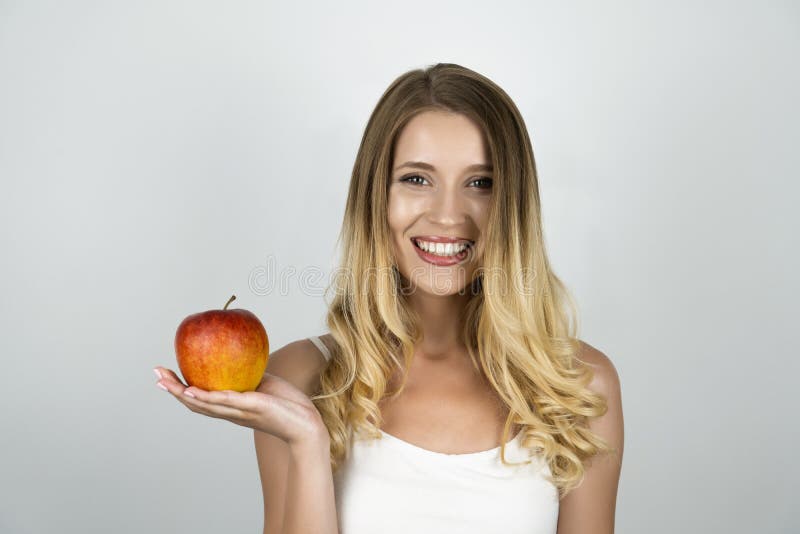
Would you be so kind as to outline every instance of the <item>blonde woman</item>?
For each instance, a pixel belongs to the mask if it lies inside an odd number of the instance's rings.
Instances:
[[[253,428],[264,499],[264,532],[292,534],[454,533],[553,534],[612,533],[623,449],[623,421],[620,384],[615,367],[606,355],[577,338],[577,312],[568,291],[550,267],[543,240],[537,177],[531,143],[519,111],[503,90],[481,74],[452,63],[403,73],[384,93],[368,121],[353,169],[341,235],[342,264],[328,292],[327,334],[293,342],[272,353],[264,380],[255,393],[209,392],[185,387],[170,369],[157,368],[162,384],[192,411]]]

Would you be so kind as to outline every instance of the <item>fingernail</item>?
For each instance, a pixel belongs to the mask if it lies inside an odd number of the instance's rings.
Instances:
[[[160,382],[159,381],[156,385],[162,389],[166,391],[170,391]]]
[[[159,370],[155,368],[153,370],[158,379],[159,379],[163,378]]]
[[[195,398],[196,398],[195,395],[194,395],[187,390],[184,390],[184,394],[190,397]]]

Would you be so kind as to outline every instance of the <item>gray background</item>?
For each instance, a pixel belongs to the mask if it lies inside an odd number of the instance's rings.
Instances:
[[[617,508],[617,533],[791,532],[800,526],[791,507],[797,479],[797,350],[793,338],[798,290],[797,201],[800,10],[794,2],[436,2],[370,3],[164,2],[48,2],[0,1],[0,195],[1,297],[0,530],[4,533],[261,532],[262,502],[251,429],[192,413],[154,385],[153,365],[176,366],[172,343],[176,327],[187,314],[223,306],[230,294],[264,321],[274,350],[290,341],[324,332],[322,289],[338,257],[334,247],[355,152],[369,114],[386,86],[403,71],[441,61],[458,63],[484,73],[507,91],[525,116],[538,163],[547,243],[555,269],[575,293],[581,308],[581,337],[609,355],[620,373],[625,411],[626,447]]]

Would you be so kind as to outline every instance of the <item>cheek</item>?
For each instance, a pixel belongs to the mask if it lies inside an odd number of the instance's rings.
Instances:
[[[400,254],[401,241],[405,230],[409,225],[406,214],[404,212],[402,203],[397,201],[399,200],[396,195],[389,198],[387,209],[388,228],[389,228],[392,252],[395,257],[395,261],[397,261],[397,255]]]
[[[389,196],[387,208],[389,226],[392,232],[403,232],[425,211],[425,203],[424,199],[412,196],[404,195],[400,192],[394,193]]]
[[[481,199],[471,202],[467,207],[470,217],[478,228],[481,233],[484,233],[488,222],[489,208],[489,203],[488,199]]]

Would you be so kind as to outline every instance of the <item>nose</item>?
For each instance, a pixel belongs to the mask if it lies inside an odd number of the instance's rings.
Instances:
[[[433,223],[445,226],[462,224],[466,218],[465,207],[462,199],[457,193],[446,188],[442,187],[433,196],[428,212],[428,218]]]

